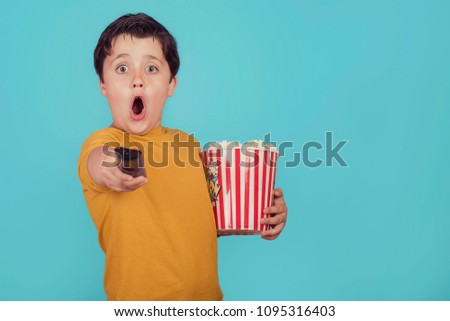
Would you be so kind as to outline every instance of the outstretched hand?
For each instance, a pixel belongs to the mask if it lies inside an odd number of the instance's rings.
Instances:
[[[128,174],[123,173],[117,166],[113,168],[106,168],[102,170],[103,176],[103,185],[117,192],[128,192],[133,191],[138,188],[147,183],[148,179],[144,176],[134,177]]]
[[[130,192],[149,182],[147,178],[143,176],[136,177],[123,173],[118,166],[118,160],[113,156],[114,154],[113,150],[109,150],[109,153],[102,153],[102,147],[98,147],[91,152],[88,161],[88,170],[90,175],[95,182],[100,185],[108,188],[117,192]]]

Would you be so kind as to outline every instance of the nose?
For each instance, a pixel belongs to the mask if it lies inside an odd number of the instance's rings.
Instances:
[[[136,73],[132,81],[132,87],[135,88],[142,88],[144,85],[144,83],[140,74],[141,73]]]

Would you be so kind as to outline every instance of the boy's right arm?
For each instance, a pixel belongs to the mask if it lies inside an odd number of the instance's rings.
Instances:
[[[106,187],[118,192],[132,191],[145,184],[148,182],[147,177],[141,176],[135,178],[122,172],[117,165],[111,166],[115,161],[114,157],[107,155],[102,151],[102,147],[99,147],[92,150],[93,151],[89,154],[87,166],[89,174],[96,184]],[[109,164],[109,166],[105,166],[105,164]]]

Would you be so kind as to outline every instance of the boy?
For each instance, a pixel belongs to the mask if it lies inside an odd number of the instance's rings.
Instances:
[[[124,15],[109,25],[101,35],[94,53],[94,61],[102,94],[107,97],[113,119],[112,126],[93,133],[83,144],[78,166],[79,176],[89,211],[98,231],[99,243],[106,256],[104,283],[107,300],[222,300],[222,295],[217,274],[217,238],[212,210],[199,154],[199,143],[192,144],[192,138],[182,131],[161,127],[162,112],[167,98],[173,95],[176,87],[179,59],[175,40],[165,28],[152,18],[144,14]],[[111,162],[115,161],[111,146],[138,147],[144,156],[146,176],[133,177],[124,173],[116,166],[111,166]],[[262,235],[266,239],[275,239],[284,227],[287,213],[282,193],[279,189],[274,192],[274,205],[264,211],[273,215],[262,223],[274,226]]]

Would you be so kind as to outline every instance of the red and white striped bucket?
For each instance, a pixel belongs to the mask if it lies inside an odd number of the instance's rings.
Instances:
[[[239,147],[229,148],[210,148],[202,152],[202,158],[214,212],[217,230],[219,235],[243,234],[259,234],[263,231],[269,227],[260,223],[261,218],[269,216],[262,212],[267,207],[272,205],[276,171],[276,163],[279,155],[274,148],[243,148]]]

